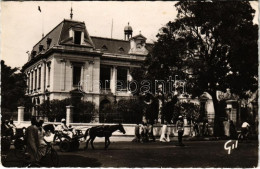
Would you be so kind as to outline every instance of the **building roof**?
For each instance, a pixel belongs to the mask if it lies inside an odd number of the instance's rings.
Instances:
[[[39,52],[39,46],[42,45],[43,45],[44,50],[47,50],[47,39],[51,39],[51,42],[48,48],[52,48],[54,46],[68,43],[71,39],[69,39],[69,32],[70,28],[81,28],[85,30],[84,35],[84,41],[86,42],[86,46],[90,47],[94,47],[93,44],[93,43],[89,37],[89,35],[86,29],[85,28],[85,24],[86,23],[77,21],[64,19],[63,21],[54,28],[47,34],[33,47],[32,51],[36,51],[37,55]]]
[[[88,33],[84,22],[77,21],[64,19],[64,20],[55,27],[38,42],[33,48],[30,56],[28,62],[27,62],[25,67],[29,65],[39,59],[38,56],[43,55],[47,52],[51,51],[48,49],[54,49],[55,46],[57,46],[66,45],[64,46],[71,45],[75,50],[74,46],[77,47],[83,47],[88,48],[99,49],[101,52],[106,53],[124,55],[128,55],[130,50],[130,41],[128,40],[123,40],[108,38],[92,36],[90,37]],[[77,30],[84,31],[84,37],[83,44],[81,45],[74,44],[73,39],[70,34],[70,29],[77,31]],[[152,44],[147,44],[146,42],[146,48],[150,53],[152,49]],[[135,38],[146,38],[141,35],[136,35],[138,36],[132,37]],[[42,51],[40,51],[40,47],[43,47]],[[36,56],[38,59],[34,59]]]
[[[101,37],[91,36],[91,38],[94,44],[95,48],[100,50],[104,53],[109,53],[124,54],[128,54],[128,53],[130,49],[130,42],[127,40],[114,39]],[[152,50],[153,44],[147,43],[146,44],[146,48],[150,53]]]
[[[116,39],[107,38],[91,36],[91,38],[93,42],[96,49],[100,49],[102,52],[107,53],[127,54],[129,54],[128,53],[130,49],[130,42],[126,40],[122,40]]]

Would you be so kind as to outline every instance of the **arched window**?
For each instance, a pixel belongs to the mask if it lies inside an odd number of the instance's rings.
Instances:
[[[104,45],[101,47],[101,51],[107,51],[108,49],[106,45]]]
[[[124,51],[123,47],[121,47],[118,49],[119,53],[123,53]]]

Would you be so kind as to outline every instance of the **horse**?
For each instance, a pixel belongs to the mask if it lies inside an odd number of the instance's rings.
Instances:
[[[110,144],[109,136],[110,137],[111,137],[113,132],[117,131],[118,130],[124,134],[126,133],[124,129],[122,124],[118,124],[120,125],[105,125],[95,126],[86,130],[84,137],[86,141],[86,139],[88,135],[90,136],[86,143],[85,151],[88,147],[89,140],[91,143],[92,149],[95,149],[93,145],[93,142],[96,137],[105,137],[105,149],[107,149]]]

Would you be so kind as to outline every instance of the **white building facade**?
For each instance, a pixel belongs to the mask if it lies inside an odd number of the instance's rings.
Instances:
[[[32,99],[33,104],[36,106],[42,103],[46,100],[51,100],[56,99],[61,100],[70,97],[71,90],[82,94],[82,100],[93,102],[98,110],[103,100],[111,103],[122,98],[133,96],[127,87],[127,83],[132,80],[130,69],[134,67],[139,67],[146,57],[153,44],[146,44],[146,39],[142,34],[132,37],[132,29],[129,25],[125,27],[125,40],[114,39],[98,37],[93,37],[89,35],[84,22],[63,19],[64,20],[38,42],[33,48],[29,56],[28,61],[23,67],[23,71],[27,76],[27,84],[28,88],[27,93]],[[33,110],[31,115],[38,116],[37,111]]]

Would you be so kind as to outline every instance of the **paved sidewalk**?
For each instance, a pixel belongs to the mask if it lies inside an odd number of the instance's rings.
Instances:
[[[226,137],[212,137],[214,136],[206,137],[198,137],[184,136],[183,139],[183,141],[213,141],[226,140],[230,140],[230,138]],[[134,136],[111,136],[110,139],[111,142],[131,142],[134,138]],[[95,142],[104,142],[104,137],[100,138],[101,137],[96,137]],[[170,137],[170,140],[173,141],[177,141],[178,139],[178,137],[176,136]],[[259,138],[257,137],[254,137],[250,138],[250,140],[256,140]],[[159,142],[159,138],[161,137],[156,136],[158,137],[154,137],[156,138],[156,142]]]
[[[111,142],[131,142],[134,138],[134,136],[111,136],[110,139]],[[183,141],[207,141],[220,140],[214,137],[189,137],[185,136],[184,138],[183,136]],[[96,137],[95,142],[104,142],[104,137],[100,138],[101,137]],[[177,141],[178,139],[178,137],[176,136],[172,137],[170,137],[170,140],[173,141]],[[159,142],[159,138],[161,137],[154,137],[156,138],[156,142]]]

